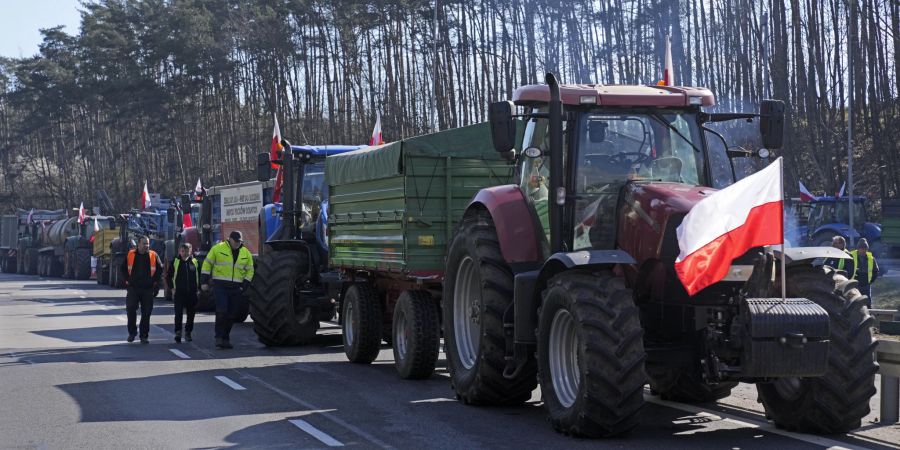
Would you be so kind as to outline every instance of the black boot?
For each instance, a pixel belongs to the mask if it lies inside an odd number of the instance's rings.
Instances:
[[[179,330],[175,332],[175,334],[174,339],[176,343],[181,343],[182,339],[182,332]]]
[[[192,337],[191,332],[187,332],[185,335],[185,340],[188,342],[192,342]]]
[[[233,346],[228,338],[227,338],[223,340],[223,348],[228,349],[233,349]]]
[[[131,343],[132,342],[135,340],[136,335],[134,334],[129,334],[127,338],[127,342]]]
[[[143,344],[149,344],[149,341],[148,336],[141,336],[140,338],[140,342]]]
[[[224,341],[222,338],[216,338],[215,340],[215,344],[216,348],[220,348],[221,349],[225,348]]]

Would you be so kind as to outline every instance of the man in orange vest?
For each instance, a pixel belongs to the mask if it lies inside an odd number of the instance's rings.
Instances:
[[[162,274],[162,264],[157,253],[149,249],[149,240],[145,235],[138,239],[137,249],[130,250],[121,267],[122,273],[126,273],[126,286],[127,290],[126,303],[128,338],[127,342],[133,342],[138,330],[136,323],[137,310],[139,306],[141,310],[140,333],[140,341],[144,344],[149,343],[148,337],[154,297],[157,291]]]

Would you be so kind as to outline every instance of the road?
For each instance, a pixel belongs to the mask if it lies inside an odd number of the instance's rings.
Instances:
[[[574,439],[555,433],[547,423],[537,390],[528,404],[514,408],[481,408],[466,406],[454,400],[442,359],[437,375],[426,381],[403,381],[395,375],[390,348],[384,347],[375,364],[363,366],[346,363],[337,326],[329,323],[311,346],[271,350],[258,343],[249,323],[237,325],[232,335],[235,350],[216,350],[213,346],[213,316],[200,314],[192,343],[175,344],[172,339],[172,305],[159,298],[155,306],[149,345],[127,344],[122,293],[93,283],[0,274],[0,448],[218,448],[241,447],[284,448],[322,448],[339,445],[366,448],[444,448],[453,449],[504,448],[779,448],[898,448],[900,427],[875,424],[877,413],[865,418],[862,429],[849,435],[821,437],[783,432],[766,423],[752,386],[741,385],[728,400],[704,408],[661,401],[649,395],[640,426],[627,437],[595,441]],[[871,403],[877,412],[877,395]]]

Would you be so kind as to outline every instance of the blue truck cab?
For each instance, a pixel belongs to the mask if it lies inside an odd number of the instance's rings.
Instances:
[[[327,235],[328,185],[324,176],[325,161],[326,157],[356,150],[366,146],[356,145],[322,145],[308,146],[292,145],[291,149],[293,156],[307,155],[311,158],[305,164],[302,190],[303,194],[304,223],[317,223],[316,230],[316,242],[327,252]],[[267,240],[272,237],[281,224],[282,203],[278,202],[267,204],[260,212],[260,234],[265,236]]]
[[[862,196],[853,196],[853,229],[850,228],[849,203],[850,197],[818,197],[812,203],[805,229],[800,231],[806,238],[807,245],[822,246],[830,246],[833,236],[842,236],[848,240],[848,246],[851,239],[855,242],[860,238],[867,238],[871,249],[877,256],[881,243],[881,226],[868,220],[866,209],[866,198]]]

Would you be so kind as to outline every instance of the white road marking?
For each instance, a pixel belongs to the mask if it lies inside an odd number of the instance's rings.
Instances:
[[[215,376],[216,379],[235,390],[246,390],[246,388],[228,378],[224,376]]]
[[[756,429],[798,440],[830,449],[866,450],[866,447],[857,446],[819,436],[802,434],[779,429],[767,421],[757,420],[744,417],[740,417],[719,411],[714,411],[690,405],[666,401],[645,392],[645,401],[667,407],[695,414],[705,413],[720,417],[726,421],[739,425]]]
[[[317,439],[329,447],[338,447],[345,445],[338,441],[329,435],[319,430],[304,420],[296,419],[294,420],[288,420],[293,424],[299,428]]]
[[[455,402],[456,400],[448,398],[433,398],[431,399],[427,399],[410,401],[410,403],[414,404],[423,403],[428,403],[449,402]]]
[[[117,319],[123,322],[127,322],[127,317],[123,316],[116,316],[116,320]]]
[[[168,350],[177,356],[182,359],[190,359],[192,358],[183,352],[177,349],[171,349],[171,348]]]

